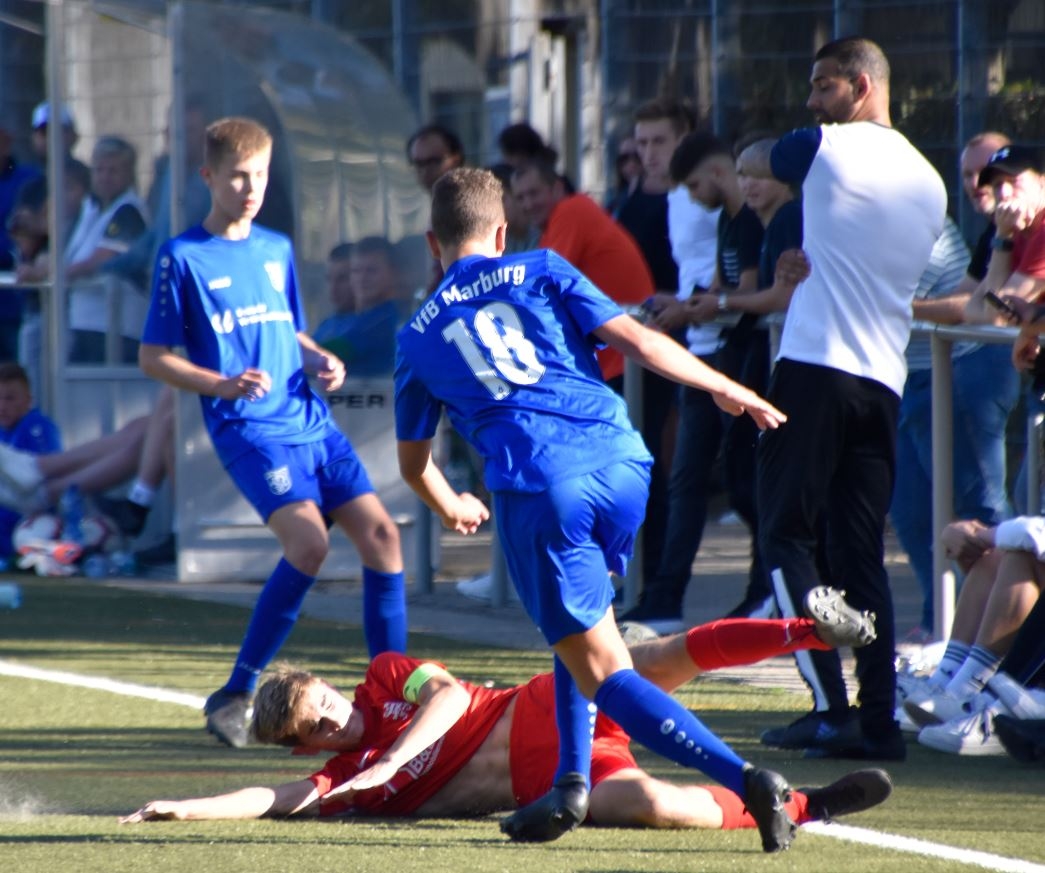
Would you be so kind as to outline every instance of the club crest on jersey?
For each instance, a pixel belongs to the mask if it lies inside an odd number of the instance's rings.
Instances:
[[[292,483],[291,476],[287,465],[271,470],[265,472],[265,478],[271,493],[278,496],[286,493],[290,490]]]
[[[285,290],[285,276],[281,262],[276,261],[264,262],[264,269],[268,275],[273,288],[277,292],[282,294]]]

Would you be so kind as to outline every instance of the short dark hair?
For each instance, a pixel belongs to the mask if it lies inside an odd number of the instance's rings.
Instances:
[[[474,168],[457,168],[441,176],[433,187],[430,220],[433,234],[441,246],[457,246],[469,240],[480,238],[494,225],[504,222],[503,197],[503,185],[489,170]]]
[[[273,142],[270,132],[262,125],[251,118],[232,116],[216,120],[207,127],[204,149],[204,165],[213,170],[217,170],[229,155],[238,160],[250,158],[272,148]]]
[[[0,383],[18,382],[24,385],[28,389],[30,385],[28,374],[22,366],[15,362],[9,361],[5,362],[0,362]]]
[[[500,131],[497,140],[498,146],[502,153],[508,155],[521,155],[532,158],[540,155],[549,148],[540,134],[530,125],[526,122],[518,122],[507,126]]]
[[[334,262],[339,262],[348,260],[353,249],[353,244],[349,242],[341,242],[332,247],[328,255],[328,260]]]
[[[864,72],[873,81],[888,85],[890,78],[890,65],[881,47],[871,40],[856,36],[849,36],[832,41],[821,47],[814,57],[815,61],[830,59],[837,61],[841,74],[853,81]]]
[[[383,236],[372,235],[364,237],[352,244],[351,255],[383,254],[390,265],[393,261],[393,248],[391,243]]]
[[[670,161],[669,170],[673,182],[680,184],[698,167],[706,160],[714,156],[722,155],[732,159],[732,154],[726,143],[711,133],[702,130],[685,135],[673,153]]]
[[[685,134],[693,130],[695,126],[695,117],[689,106],[682,102],[667,98],[656,98],[642,103],[636,110],[634,114],[634,122],[646,121],[669,120],[677,136]]]
[[[562,178],[556,169],[553,161],[547,156],[542,155],[535,157],[516,167],[512,175],[513,180],[528,172],[535,172],[542,181],[549,185],[553,185]]]
[[[450,155],[464,157],[464,147],[458,135],[447,127],[437,123],[429,123],[416,130],[408,139],[406,145],[406,151],[408,159],[413,145],[421,137],[434,136],[441,139]]]

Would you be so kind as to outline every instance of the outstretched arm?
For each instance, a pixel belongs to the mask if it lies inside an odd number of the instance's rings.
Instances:
[[[761,429],[769,428],[774,429],[787,420],[785,415],[755,393],[705,364],[668,336],[642,326],[629,316],[621,315],[608,321],[595,330],[595,334],[604,342],[656,373],[684,385],[710,392],[718,406],[732,415],[749,414]]]
[[[428,507],[439,516],[445,527],[463,534],[475,533],[480,525],[489,518],[489,509],[473,495],[467,492],[459,494],[453,490],[433,460],[431,449],[431,440],[414,441],[401,441],[397,443],[398,458],[401,476]]]
[[[262,787],[249,787],[227,794],[176,801],[161,800],[151,801],[136,811],[119,819],[122,824],[146,821],[172,820],[185,821],[192,820],[253,819],[269,816],[275,817],[299,814],[313,806],[320,797],[312,782],[308,779],[280,785],[274,788]]]

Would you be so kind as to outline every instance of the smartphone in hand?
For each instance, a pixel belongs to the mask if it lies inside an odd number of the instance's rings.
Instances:
[[[1020,323],[1022,320],[1016,309],[993,291],[987,290],[984,295],[985,302],[1003,314],[1014,323]]]

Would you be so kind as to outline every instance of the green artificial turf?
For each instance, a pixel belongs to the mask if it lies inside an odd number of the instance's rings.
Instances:
[[[668,832],[586,828],[549,845],[521,846],[507,843],[497,830],[497,817],[468,821],[278,821],[118,824],[116,818],[151,799],[190,796],[301,778],[321,759],[292,758],[282,749],[256,748],[234,751],[218,745],[203,731],[200,713],[188,707],[28,679],[0,677],[0,870],[16,873],[119,873],[123,871],[253,871],[259,873],[316,870],[447,873],[462,871],[806,871],[850,873],[975,870],[967,865],[800,832],[790,853],[764,857],[754,832]],[[223,682],[243,632],[247,613],[238,608],[123,591],[72,580],[24,580],[24,607],[0,612],[0,659],[204,695]],[[855,826],[1045,864],[1045,769],[1024,767],[1007,758],[951,758],[911,744],[907,762],[889,766],[897,788],[887,804],[845,822]],[[808,761],[758,744],[761,729],[791,719],[808,704],[803,695],[703,679],[678,694],[745,757],[783,772],[796,786],[829,782],[857,763]],[[367,663],[360,629],[302,619],[281,655],[348,688],[360,679]],[[481,647],[413,634],[412,653],[441,660],[462,678],[507,685],[548,667],[548,654]],[[656,774],[682,781],[690,774],[641,752],[639,760]]]

